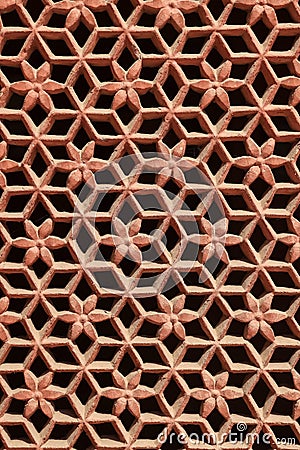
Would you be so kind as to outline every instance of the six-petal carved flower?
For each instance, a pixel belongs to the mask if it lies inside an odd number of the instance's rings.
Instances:
[[[50,267],[53,265],[54,261],[53,257],[49,249],[54,250],[63,247],[65,244],[65,240],[54,236],[50,236],[54,225],[51,219],[47,219],[38,229],[30,220],[25,220],[25,229],[29,238],[25,238],[21,237],[14,240],[14,245],[19,248],[27,249],[24,259],[25,264],[31,265],[40,258]]]
[[[70,171],[67,182],[67,187],[72,190],[74,189],[83,182],[87,182],[92,177],[93,173],[103,168],[104,163],[94,158],[93,158],[95,146],[95,142],[91,142],[87,143],[81,151],[76,148],[72,142],[68,143],[67,148],[71,161],[61,161],[57,163],[57,168],[63,171]]]
[[[20,316],[19,314],[12,311],[7,311],[9,306],[9,300],[7,296],[0,298],[0,339],[5,342],[10,338],[8,331],[5,326],[5,325],[9,325],[15,323],[19,320],[20,320]]]
[[[142,253],[139,247],[148,246],[151,242],[151,238],[147,235],[139,232],[142,222],[140,218],[135,219],[127,224],[125,224],[117,217],[115,217],[112,222],[115,234],[104,236],[101,240],[102,244],[115,247],[113,258],[114,264],[119,264],[124,257],[130,257],[132,261],[136,262],[140,264],[142,261]]]
[[[162,312],[151,312],[146,315],[146,319],[151,322],[157,325],[161,325],[158,331],[158,339],[163,340],[169,336],[173,332],[181,340],[185,338],[185,329],[183,324],[195,320],[199,317],[196,312],[184,309],[185,299],[185,295],[180,295],[176,297],[170,301],[164,296],[160,294],[157,298],[158,305],[161,311]]]
[[[149,162],[149,167],[158,170],[157,184],[160,186],[164,186],[165,184],[170,178],[173,179],[181,184],[185,184],[185,173],[191,169],[195,165],[195,161],[192,161],[183,157],[185,152],[186,144],[184,141],[180,141],[171,151],[168,148],[163,142],[158,142],[158,147],[162,156],[162,157],[150,159]]]
[[[11,85],[12,90],[20,94],[26,94],[23,106],[24,110],[30,110],[36,105],[37,101],[49,112],[53,107],[53,103],[49,94],[60,93],[63,89],[63,85],[55,81],[49,79],[51,71],[50,65],[48,62],[44,62],[42,66],[35,70],[27,61],[22,61],[21,66],[26,80],[16,82]]]
[[[199,245],[204,245],[202,252],[202,261],[204,265],[213,255],[228,264],[229,260],[225,245],[234,245],[240,243],[242,239],[241,237],[230,234],[227,233],[228,227],[228,219],[223,218],[214,223],[212,223],[203,217],[201,220],[201,224],[206,234],[202,235],[194,234],[188,236],[188,240]]]
[[[116,400],[114,406],[113,413],[118,416],[124,411],[126,407],[136,417],[140,417],[140,406],[138,400],[147,398],[154,395],[154,390],[149,388],[145,386],[139,387],[141,376],[141,371],[139,370],[131,373],[125,377],[117,370],[113,372],[113,378],[114,382],[117,387],[103,389],[102,395],[111,399]]]
[[[230,102],[229,97],[226,91],[237,89],[243,84],[243,82],[229,77],[231,71],[232,63],[228,60],[223,63],[218,69],[214,69],[205,61],[201,62],[201,67],[205,75],[208,79],[203,79],[194,83],[192,83],[192,87],[201,91],[205,91],[201,99],[200,104],[200,108],[205,109],[215,98],[219,105],[227,110],[230,106]]]
[[[109,318],[109,314],[104,311],[96,309],[97,300],[97,296],[94,294],[90,295],[83,303],[75,294],[72,294],[69,300],[71,311],[59,313],[59,319],[67,323],[72,324],[70,331],[70,338],[72,341],[76,340],[79,335],[84,331],[89,338],[95,341],[98,337],[96,330],[93,324],[95,322],[100,322],[105,320]]]
[[[234,318],[239,321],[247,323],[244,335],[245,339],[250,339],[256,335],[260,331],[263,336],[268,340],[273,342],[275,339],[274,333],[270,325],[285,319],[287,317],[286,313],[279,311],[270,309],[273,297],[273,294],[268,294],[257,300],[249,292],[246,297],[246,304],[250,311],[243,311],[239,310],[234,313]]]
[[[35,375],[31,372],[29,370],[25,370],[24,375],[25,382],[28,389],[18,389],[14,394],[14,398],[21,400],[27,401],[24,410],[24,417],[29,418],[39,407],[44,414],[50,418],[53,416],[54,410],[49,400],[55,400],[59,398],[63,395],[58,388],[54,388],[56,389],[50,387],[53,377],[53,373],[49,372],[41,378],[37,379]]]
[[[249,169],[246,174],[244,178],[243,183],[250,185],[254,181],[260,176],[268,183],[271,185],[275,185],[275,180],[271,170],[271,168],[279,167],[286,163],[286,158],[281,157],[273,155],[275,141],[272,137],[260,147],[251,139],[248,139],[247,142],[248,150],[251,156],[243,156],[235,159],[234,163],[239,167]]]
[[[239,398],[243,396],[243,391],[241,388],[233,387],[228,387],[227,384],[229,376],[228,372],[224,372],[213,377],[208,371],[204,370],[202,373],[202,377],[204,385],[204,388],[194,389],[190,392],[192,397],[198,400],[204,400],[202,407],[201,414],[205,419],[216,407],[221,414],[227,419],[231,416],[229,410],[226,400],[229,400]]]
[[[112,104],[112,109],[116,110],[127,103],[131,105],[135,110],[139,110],[141,106],[139,95],[145,93],[152,88],[152,83],[148,81],[138,79],[142,68],[142,64],[141,60],[137,60],[129,69],[127,73],[116,61],[112,61],[112,69],[117,81],[113,83],[106,83],[103,87],[103,91],[108,93],[115,94]]]

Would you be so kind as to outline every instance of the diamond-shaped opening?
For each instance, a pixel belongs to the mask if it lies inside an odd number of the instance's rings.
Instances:
[[[113,37],[106,37],[100,36],[100,37],[97,42],[97,43],[94,48],[92,53],[95,54],[106,54],[110,53],[117,41],[117,36]]]
[[[49,437],[50,440],[64,440],[62,441],[68,440],[71,434],[75,431],[76,427],[72,424],[73,425],[65,424],[55,424],[54,428],[53,428]]]
[[[280,51],[278,52],[290,51],[292,48],[295,42],[296,38],[296,34],[292,35],[278,35],[271,49],[273,51]]]
[[[90,35],[90,31],[88,29],[82,21],[81,20],[75,31],[72,32],[73,35],[80,47],[83,47],[85,44]]]
[[[293,410],[293,402],[283,398],[277,397],[277,398],[274,405],[272,409],[272,414],[282,415],[283,410],[285,414],[287,416],[292,416]]]
[[[250,238],[250,242],[257,252],[258,251],[260,250],[267,240],[260,226],[258,225],[257,224]]]
[[[183,106],[187,107],[194,106],[199,106],[200,101],[202,97],[202,95],[194,90],[190,88],[183,102]]]
[[[118,62],[121,67],[126,70],[127,70],[134,64],[135,60],[130,50],[126,47],[125,47],[118,59]]]
[[[75,341],[76,344],[81,352],[81,353],[85,353],[90,346],[93,342],[85,333],[81,333]]]
[[[116,122],[111,123],[107,121],[103,120],[94,121],[93,119],[92,124],[98,134],[102,135],[115,136],[118,134],[119,127],[114,123]]]
[[[27,136],[29,135],[27,127],[24,124],[22,119],[20,120],[2,119],[2,122],[3,124],[7,129],[10,134],[23,135]]]
[[[220,66],[224,60],[224,58],[223,57],[215,47],[213,47],[206,58],[206,61],[214,68],[216,68]]]
[[[245,41],[242,35],[238,35],[240,36],[224,36],[225,39],[231,50],[235,53],[240,53],[249,52],[249,50]]]
[[[83,73],[81,73],[73,87],[74,90],[77,96],[81,102],[84,101],[90,90],[90,86],[85,77]]]
[[[218,432],[225,421],[224,418],[216,408],[209,414],[209,415],[207,418],[208,421],[213,429],[214,430]]]
[[[175,229],[171,226],[169,226],[165,234],[166,240],[167,238],[166,246],[169,251],[171,251],[176,245],[179,241],[179,238],[177,233]]]
[[[211,325],[215,328],[220,322],[223,316],[223,313],[217,304],[214,302],[206,314],[206,317]]]
[[[60,320],[58,320],[52,330],[51,335],[56,337],[61,338],[67,339],[68,338],[69,326],[67,323]],[[67,309],[68,309],[68,307],[64,308]]]
[[[119,417],[126,430],[129,430],[132,426],[134,423],[136,419],[135,418],[128,409],[125,409]]]
[[[30,421],[34,426],[38,432],[42,432],[40,431],[44,428],[48,421],[49,420],[47,416],[39,409],[37,409],[34,414],[30,417]]]
[[[43,375],[49,370],[44,361],[39,355],[37,355],[34,360],[30,367],[30,371],[37,377],[39,377]]]
[[[170,149],[174,147],[174,146],[180,142],[180,139],[172,128],[168,131],[168,132],[163,139],[163,141]]]
[[[66,16],[63,14],[58,14],[53,12],[47,24],[48,27],[63,28],[65,28]]]
[[[6,103],[6,108],[11,109],[15,109],[19,110],[22,108],[24,100],[24,97],[13,92],[9,99],[7,105]]]
[[[7,433],[9,435],[9,439],[13,442],[18,441],[24,442],[32,444],[32,439],[27,433],[24,425],[15,424],[13,425],[6,425],[5,424],[4,429]]]
[[[32,268],[34,271],[36,275],[39,279],[43,277],[48,270],[49,268],[45,263],[45,262],[40,259],[38,259],[32,266]]]
[[[241,106],[250,105],[249,101],[246,99],[243,93],[242,89],[235,89],[235,90],[227,92],[229,97],[230,105],[233,106]]]
[[[66,289],[68,284],[74,275],[74,273],[55,273],[51,280],[50,284],[48,286],[49,289]]]
[[[267,291],[265,287],[260,278],[257,278],[257,279],[254,284],[250,292],[255,296],[253,297],[259,298],[264,295]]]
[[[177,338],[172,332],[163,342],[165,346],[166,346],[170,353],[173,353],[180,344],[181,346],[182,341]]]
[[[223,0],[211,0],[207,5],[211,13],[215,19],[219,18],[219,17],[224,10],[224,5],[222,1]]]
[[[52,204],[57,210],[58,211],[65,212],[69,212],[69,213],[73,212],[74,208],[72,204],[69,199],[68,195],[66,194],[52,194],[54,195],[49,195],[50,201],[51,199]]]
[[[215,353],[212,359],[211,359],[209,363],[206,367],[206,371],[207,370],[214,376],[223,370],[223,367],[217,355]]]
[[[1,17],[2,21],[4,27],[24,27],[24,25],[19,15],[16,10],[14,10],[10,12],[3,13]]]
[[[229,346],[225,348],[225,349],[229,357],[232,361],[233,363],[242,364],[254,365],[252,362],[251,358],[253,358],[253,357],[250,351],[248,353],[248,349],[243,346]]]
[[[132,13],[135,8],[130,0],[119,0],[117,4],[117,7],[119,12],[125,21],[126,20],[127,20]]]
[[[128,303],[126,303],[126,304],[122,309],[118,316],[126,328],[129,328],[134,320],[135,318],[135,314],[134,312]]]
[[[272,103],[278,105],[284,105],[288,104],[289,98],[290,98],[291,90],[283,87],[279,87],[278,91],[277,91]]]
[[[259,124],[253,132],[251,136],[251,137],[255,142],[257,144],[260,146],[269,139],[269,137],[264,130],[261,124]]]
[[[156,15],[154,14],[150,14],[146,12],[144,12],[139,19],[137,24],[138,26],[149,27],[154,27],[155,25]]]
[[[205,109],[205,113],[206,113],[210,120],[214,125],[222,118],[225,113],[225,112],[217,103],[213,102],[211,102]]]
[[[128,352],[126,352],[123,357],[118,367],[119,372],[124,376],[126,376],[130,373],[135,370],[135,364]]]
[[[226,22],[227,25],[245,25],[247,21],[247,11],[237,8],[234,7],[231,11],[231,12]]]
[[[268,345],[268,341],[260,334],[262,333],[257,333],[251,340],[252,345],[253,345],[259,354],[261,354],[263,349]]]
[[[34,122],[35,126],[39,126],[48,116],[48,115],[44,109],[38,104],[37,104],[29,111],[27,111],[27,113],[33,122]]]
[[[33,312],[30,317],[33,324],[37,330],[41,330],[46,323],[47,323],[49,318],[47,313],[45,311],[40,302]]]
[[[172,23],[168,22],[161,30],[160,28],[160,33],[162,37],[169,47],[171,47],[174,43],[180,34],[174,27]]]
[[[76,135],[73,140],[73,143],[77,148],[82,149],[87,143],[91,141],[90,137],[88,135],[83,127],[81,127],[76,134]]]
[[[164,189],[165,193],[170,197],[168,198],[174,199],[174,198],[181,190],[181,189],[176,182],[176,180],[172,178],[167,181],[168,182],[164,185]]]
[[[257,75],[252,85],[258,96],[261,97],[263,96],[268,87],[268,84],[262,72],[260,70]]]
[[[79,247],[84,253],[89,249],[91,244],[93,241],[90,235],[86,229],[85,227],[82,227],[76,237],[76,243]]]
[[[248,123],[252,118],[252,116],[251,115],[247,115],[243,116],[241,115],[236,116],[232,117],[227,127],[228,130],[237,131],[242,131]]]
[[[45,39],[50,50],[55,56],[72,56],[72,53],[67,41],[63,39]]]
[[[82,379],[79,385],[76,390],[76,394],[78,398],[81,402],[82,404],[86,404],[88,401],[93,391],[92,390],[89,384],[84,377]]]
[[[41,177],[44,173],[47,168],[47,164],[45,162],[43,158],[39,152],[37,152],[35,157],[31,165],[31,168],[35,173],[38,177]]]
[[[271,119],[278,131],[284,131],[291,132],[295,130],[296,129],[292,126],[290,126],[294,123],[291,121],[291,125],[285,116],[272,116],[272,118]]]
[[[55,116],[55,120],[51,128],[48,132],[48,135],[57,135],[64,136],[68,133],[70,128],[73,123],[74,119],[63,119],[56,117]]]
[[[197,116],[193,118],[187,119],[180,119],[180,121],[182,125],[187,131],[189,133],[205,133],[205,131],[202,127]]]
[[[257,199],[260,200],[262,199],[269,190],[270,189],[270,185],[263,180],[263,179],[259,177],[250,185],[251,190],[254,194]]]
[[[119,430],[116,426],[114,422],[109,422],[105,421],[107,422],[100,423],[93,425],[96,431],[96,434],[101,437],[99,438],[113,440],[118,442],[124,442],[124,439]]]
[[[163,89],[170,100],[173,100],[177,94],[180,87],[177,83],[172,74],[169,74],[168,78],[166,80],[163,85]]]
[[[255,34],[260,43],[263,43],[269,34],[270,32],[270,30],[262,20],[260,20],[254,24],[251,28]]]
[[[181,393],[181,390],[178,385],[174,379],[175,378],[171,378],[171,379],[164,391],[164,396],[167,401],[171,407],[174,404],[179,397]]]
[[[50,216],[49,212],[45,209],[44,205],[40,202],[38,202],[38,203],[34,209],[30,216],[30,220],[37,226],[41,225],[43,222],[49,218],[50,218]]]
[[[217,152],[213,152],[209,158],[208,162],[207,160],[207,165],[214,176],[217,173],[222,166],[223,163],[220,157]]]
[[[254,400],[259,408],[263,407],[268,397],[271,393],[271,390],[262,377],[260,377],[259,381],[258,381],[253,390],[251,393],[251,395]]]
[[[24,44],[25,40],[25,38],[23,39],[11,39],[6,41],[3,47],[1,52],[2,56],[17,56],[19,53]]]
[[[26,5],[26,9],[29,13],[32,19],[35,21],[37,20],[44,8],[44,6],[43,2],[36,2],[36,0],[27,0]]]
[[[35,49],[31,54],[27,60],[28,63],[33,67],[37,69],[38,68],[45,62],[45,59],[41,54],[38,49]]]
[[[138,131],[139,133],[144,134],[153,135],[151,134],[157,133],[162,123],[162,119],[161,118],[157,118],[149,119],[143,118],[143,121],[141,126]]]
[[[205,26],[205,25],[201,19],[198,11],[196,12],[197,11],[190,13],[185,13],[185,23],[187,27],[198,27]]]
[[[135,115],[134,111],[131,110],[127,104],[126,104],[120,108],[116,111],[117,113],[124,125],[128,125],[135,116]]]
[[[160,107],[160,105],[157,100],[153,92],[149,91],[142,95],[140,95],[140,99],[142,107],[147,108],[156,108]]]
[[[270,259],[280,261],[285,260],[286,258],[290,247],[287,245],[286,245],[279,241],[277,241],[270,257]]]

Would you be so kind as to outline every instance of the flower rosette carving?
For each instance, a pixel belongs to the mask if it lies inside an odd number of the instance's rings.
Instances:
[[[27,220],[25,222],[25,229],[28,237],[20,238],[15,239],[14,244],[16,247],[26,249],[26,253],[24,257],[24,263],[30,266],[36,262],[40,257],[49,268],[53,265],[54,261],[51,251],[62,247],[66,244],[65,240],[51,235],[54,225],[53,221],[51,219],[47,219],[40,227],[36,227],[31,221]]]

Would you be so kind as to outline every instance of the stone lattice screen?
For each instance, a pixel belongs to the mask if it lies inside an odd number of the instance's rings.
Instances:
[[[299,449],[300,383],[298,310],[300,287],[299,139],[300,135],[300,9],[297,0],[0,0],[0,241],[0,449],[112,449],[254,449]],[[103,173],[108,193],[94,212],[94,223],[78,228],[74,219],[82,201],[80,194],[85,183],[101,182]],[[155,210],[137,202],[138,216],[127,224],[112,217],[129,192],[149,193],[161,205]],[[233,431],[257,433],[256,442],[193,443],[188,439],[182,444],[176,436],[209,433],[219,436]],[[95,265],[109,269],[115,280],[124,281],[121,291],[103,288],[104,279],[85,267],[83,260],[96,244],[104,257]],[[185,216],[180,220],[170,205],[183,200],[200,232],[190,237]],[[119,158],[129,161],[130,171],[147,162],[155,173],[137,174],[130,182]],[[193,265],[182,254],[176,268],[173,263],[181,243],[197,247]],[[152,262],[144,262],[144,255],[157,232],[165,234]],[[151,284],[136,291],[151,275],[161,273],[171,275],[154,293]],[[188,187],[188,175],[196,170],[204,176],[200,187]],[[157,440],[164,428],[174,434],[172,443]],[[209,186],[208,200],[198,197]],[[268,433],[268,444],[260,439]],[[119,178],[109,173],[112,166]]]

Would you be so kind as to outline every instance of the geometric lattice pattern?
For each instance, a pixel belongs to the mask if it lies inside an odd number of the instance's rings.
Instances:
[[[300,145],[300,9],[297,0],[0,0],[0,220],[0,391],[0,449],[128,449],[246,448],[256,450],[288,448],[279,438],[300,438],[299,300],[300,296]],[[174,155],[197,166],[219,193],[228,223],[224,250],[213,276],[203,284],[191,275],[161,295],[142,298],[104,293],[84,272],[73,249],[72,218],[77,196],[92,174],[126,154],[141,158],[146,151]],[[157,436],[164,430],[177,434],[229,433],[243,422],[254,434],[270,433],[270,446],[260,443],[222,444],[158,443]],[[136,255],[158,218],[150,214],[147,221],[135,222],[129,234]],[[110,213],[119,199],[116,193],[108,201],[107,210],[97,217],[98,232],[108,240]],[[177,195],[182,185],[170,182],[173,168],[165,173],[161,183]],[[167,249],[170,253],[177,244],[177,229],[169,222]],[[116,254],[114,261],[127,276],[131,268],[123,253]],[[204,238],[209,229],[205,210],[198,215]],[[185,199],[191,208],[196,199]]]

